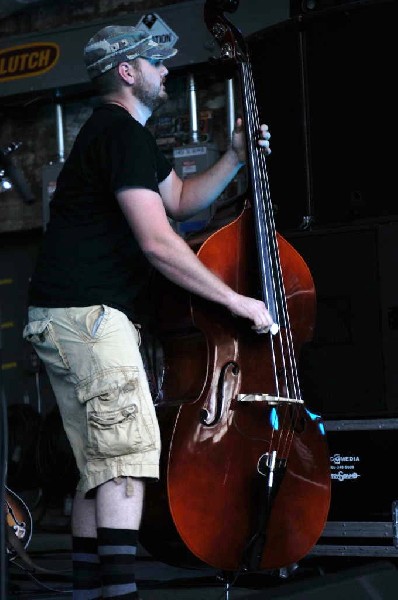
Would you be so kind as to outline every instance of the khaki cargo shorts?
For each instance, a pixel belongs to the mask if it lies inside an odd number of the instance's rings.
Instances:
[[[29,319],[22,336],[31,343],[45,366],[58,404],[65,431],[71,445],[80,474],[77,490],[84,494],[106,481],[120,477],[159,478],[160,434],[157,419],[139,349],[140,340],[139,331],[122,312],[104,305],[87,307],[51,308],[29,307]]]

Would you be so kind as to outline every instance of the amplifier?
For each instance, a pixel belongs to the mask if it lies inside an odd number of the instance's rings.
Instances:
[[[398,419],[394,418],[386,419],[368,419],[325,421],[330,453],[331,479],[331,504],[327,522],[318,544],[313,549],[310,555],[359,556],[398,556],[398,535],[397,531],[398,511],[398,479],[395,475],[395,461],[398,454]]]

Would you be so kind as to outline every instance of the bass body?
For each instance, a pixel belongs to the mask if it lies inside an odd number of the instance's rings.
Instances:
[[[157,332],[163,352],[163,390],[157,409],[162,436],[161,478],[159,482],[148,484],[145,512],[140,534],[143,545],[161,560],[174,564],[196,565],[199,561],[224,570],[237,570],[243,566],[264,569],[280,568],[295,562],[305,556],[320,536],[326,520],[330,501],[329,455],[321,418],[307,410],[303,403],[274,404],[271,399],[290,396],[282,378],[277,391],[274,372],[283,374],[286,358],[268,336],[257,335],[248,326],[219,307],[186,293],[166,280],[159,277],[154,296],[161,299],[156,316]],[[252,211],[247,203],[237,219],[200,242],[193,240],[191,244],[201,261],[238,292],[247,295],[257,295],[259,275],[253,238]],[[277,237],[295,352],[299,354],[302,344],[311,339],[314,325],[316,301],[312,277],[303,259],[281,235]],[[267,481],[259,472],[262,457],[268,455],[277,447],[280,469],[275,469],[275,480],[284,471],[277,488],[267,499]],[[255,545],[260,540],[261,551]]]

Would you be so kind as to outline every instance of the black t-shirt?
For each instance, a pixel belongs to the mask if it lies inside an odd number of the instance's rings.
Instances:
[[[116,191],[128,188],[144,188],[159,192],[158,183],[164,180],[171,171],[171,165],[160,151],[151,133],[118,105],[104,104],[96,109],[80,131],[58,178],[56,190],[50,205],[50,219],[30,286],[29,305],[55,307],[88,306],[98,304],[105,304],[120,309],[134,319],[134,301],[148,276],[149,264],[139,247],[116,199]]]

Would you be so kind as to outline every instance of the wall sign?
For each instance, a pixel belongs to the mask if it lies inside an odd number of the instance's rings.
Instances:
[[[0,50],[0,82],[8,81],[22,78],[40,75],[47,72],[55,66],[59,57],[59,48],[58,44],[50,42],[35,42],[33,43],[20,45]]]
[[[142,16],[138,22],[136,27],[152,35],[156,42],[169,45],[173,47],[177,41],[178,37],[175,32],[171,29],[161,17],[155,13],[149,13]]]

